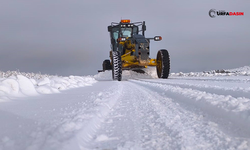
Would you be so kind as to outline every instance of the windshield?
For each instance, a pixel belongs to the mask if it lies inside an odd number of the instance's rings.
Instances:
[[[121,28],[122,33],[122,37],[131,37],[132,29],[133,28]]]
[[[132,28],[121,28],[121,35],[122,33],[121,37],[131,37],[132,33],[131,35],[132,31]],[[113,37],[116,41],[118,39],[119,29],[120,28],[113,28]]]

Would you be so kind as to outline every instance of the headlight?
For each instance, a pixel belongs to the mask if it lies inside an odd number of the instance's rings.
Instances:
[[[122,42],[126,41],[126,37],[121,37],[117,39],[117,42]]]

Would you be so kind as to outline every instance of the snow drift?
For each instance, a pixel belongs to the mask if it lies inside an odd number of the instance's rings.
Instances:
[[[10,98],[14,98],[26,96],[35,96],[41,94],[61,93],[60,92],[61,90],[65,90],[80,87],[89,86],[95,83],[96,81],[93,77],[89,76],[79,77],[81,76],[73,76],[65,77],[55,76],[45,75],[30,73],[25,73],[13,71],[9,71],[7,72],[0,72],[0,101],[6,101]]]

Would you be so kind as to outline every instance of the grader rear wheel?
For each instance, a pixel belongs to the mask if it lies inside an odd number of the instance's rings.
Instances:
[[[170,60],[168,51],[164,49],[160,50],[159,50],[157,54],[157,59],[156,57],[157,63],[156,68],[158,77],[161,78],[167,79],[169,75],[170,67]]]

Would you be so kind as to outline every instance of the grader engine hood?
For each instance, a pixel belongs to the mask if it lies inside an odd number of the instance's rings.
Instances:
[[[134,38],[135,38],[136,48],[136,54],[138,57],[140,64],[145,65],[147,65],[149,61],[149,40],[147,40],[144,36],[140,35],[135,35]]]

